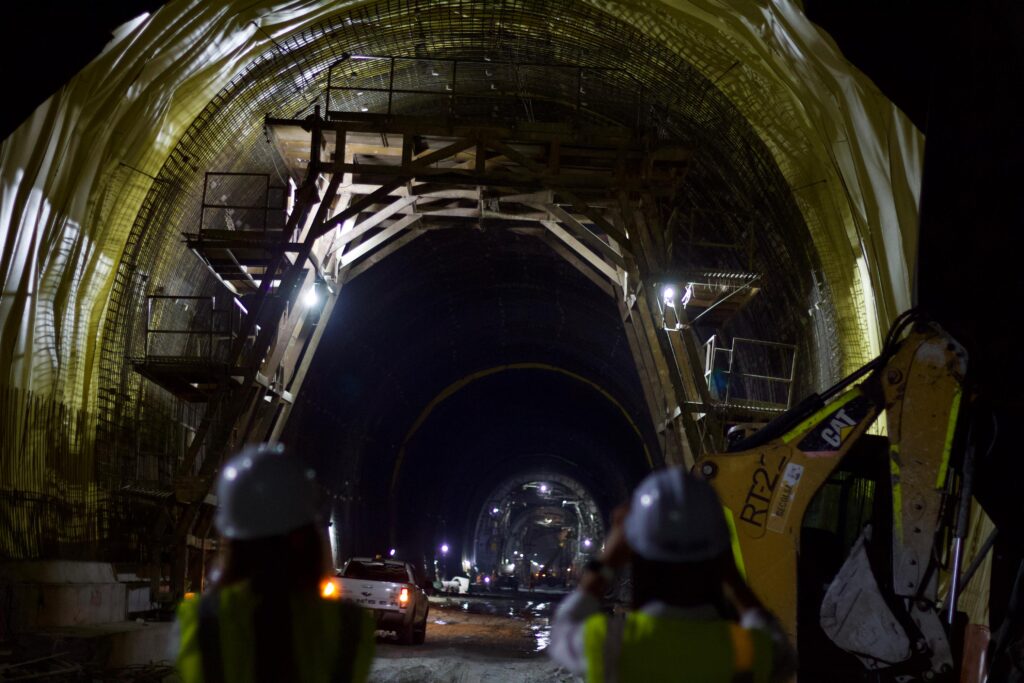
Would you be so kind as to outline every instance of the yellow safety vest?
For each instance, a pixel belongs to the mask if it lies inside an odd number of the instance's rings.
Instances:
[[[772,644],[770,636],[765,631],[745,629],[734,622],[723,620],[696,620],[668,617],[656,617],[640,612],[631,612],[623,619],[610,618],[603,614],[592,615],[584,624],[584,649],[587,665],[586,680],[590,683],[670,682],[729,683],[737,682],[768,683],[772,665]],[[616,671],[607,671],[608,666],[614,666]]]
[[[183,683],[215,683],[205,680],[204,671],[223,671],[222,683],[250,683],[256,680],[255,671],[256,665],[254,616],[260,600],[244,582],[219,589],[212,597],[213,603],[197,598],[184,601],[179,607],[180,646],[177,664]],[[362,683],[367,680],[374,652],[375,621],[367,611],[348,601],[319,599],[315,596],[291,596],[290,604],[292,652],[295,671],[290,680],[300,683]],[[216,610],[214,625],[215,652],[204,660],[204,653],[211,648],[209,629],[201,636],[201,625],[211,608]]]

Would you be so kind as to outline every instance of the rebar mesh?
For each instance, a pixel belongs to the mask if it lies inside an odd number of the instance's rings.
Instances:
[[[498,2],[420,2],[413,0],[384,0],[341,12],[312,27],[279,40],[280,48],[268,51],[237,75],[196,118],[162,167],[137,216],[119,265],[104,328],[100,365],[98,457],[103,486],[114,490],[135,470],[142,449],[131,437],[137,424],[165,424],[170,433],[186,434],[197,415],[183,414],[176,399],[142,381],[125,363],[142,342],[142,300],[147,293],[215,294],[219,287],[198,259],[187,253],[173,235],[198,228],[205,171],[264,172],[285,182],[282,169],[263,133],[263,115],[302,116],[322,102],[329,68],[347,53],[554,65],[618,70],[624,77],[598,79],[584,87],[587,107],[600,116],[623,116],[611,104],[623,101],[623,81],[642,83],[649,116],[659,135],[692,145],[698,153],[676,207],[662,207],[666,220],[673,209],[700,209],[701,230],[721,241],[753,235],[756,269],[764,274],[763,293],[730,330],[733,334],[798,344],[800,359],[812,359],[800,373],[799,391],[820,386],[836,376],[846,361],[839,346],[829,346],[838,326],[833,296],[822,283],[848,283],[851,278],[835,276],[841,265],[821,261],[812,241],[814,206],[801,210],[769,147],[779,142],[754,129],[723,92],[723,83],[713,83],[664,42],[664,27],[637,19],[630,25],[584,2],[509,0]],[[566,86],[570,79],[539,83],[524,66],[518,74],[516,107],[540,107],[546,101],[554,110],[572,108],[579,94]],[[440,98],[443,61],[436,61],[438,76],[423,72],[423,62],[411,62],[400,73],[401,82],[420,89],[436,80]],[[134,534],[129,518],[111,510],[111,533]],[[403,111],[430,108],[430,94],[398,102]],[[181,449],[174,446],[155,456],[158,462],[176,464]],[[385,74],[378,69],[351,82],[378,85]],[[377,112],[383,106],[378,94],[355,104]],[[728,80],[755,77],[742,66],[728,72]],[[722,267],[739,265],[736,254],[721,256]],[[702,46],[711,55],[729,51],[727,46]],[[690,254],[677,254],[679,265],[693,265]],[[174,426],[165,418],[179,416]]]

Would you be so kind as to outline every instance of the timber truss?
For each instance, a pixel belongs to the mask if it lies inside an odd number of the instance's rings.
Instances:
[[[307,371],[328,317],[344,284],[430,230],[489,226],[537,237],[617,301],[648,404],[669,462],[691,465],[702,451],[721,450],[726,407],[712,399],[704,375],[702,351],[682,306],[664,305],[661,287],[675,275],[667,275],[671,239],[657,209],[685,180],[691,149],[656,141],[628,128],[544,123],[456,122],[452,120],[353,113],[322,118],[318,111],[305,119],[266,119],[266,132],[297,183],[284,213],[263,200],[240,204],[203,204],[217,209],[196,234],[186,235],[188,245],[234,292],[247,295],[246,314],[232,334],[222,375],[188,384],[208,387],[206,413],[177,472],[176,502],[162,519],[156,534],[176,549],[175,594],[185,589],[180,577],[197,574],[189,559],[189,547],[206,548],[211,516],[209,489],[225,453],[246,443],[278,439]],[[731,296],[718,312],[741,305],[756,289],[747,284],[744,296]],[[258,216],[267,207],[285,217],[275,222]],[[312,290],[320,293],[319,305],[303,305]],[[730,419],[750,419],[744,414],[729,414]],[[244,222],[245,211],[257,217]]]

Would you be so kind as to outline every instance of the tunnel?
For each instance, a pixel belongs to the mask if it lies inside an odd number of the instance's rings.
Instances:
[[[217,552],[215,481],[224,459],[248,443],[278,442],[316,474],[335,568],[352,558],[406,557],[441,591],[460,575],[477,591],[570,591],[603,548],[615,510],[651,471],[696,463],[793,414],[892,347],[886,332],[915,301],[924,133],[805,16],[801,3],[398,0],[192,3],[174,0],[117,27],[108,46],[8,137],[0,154],[4,289],[0,312],[3,527],[0,554],[16,567],[117,568],[105,587],[128,584],[123,614],[155,613],[206,587]],[[859,537],[842,524],[863,524],[886,472],[853,464],[881,450],[831,474],[803,523],[844,557]],[[65,624],[61,616],[20,613],[16,627]],[[976,513],[971,536],[984,540],[992,521]]]
[[[332,347],[312,364],[309,382],[284,434],[329,478],[348,482],[360,500],[350,504],[350,527],[366,538],[352,538],[353,550],[370,554],[430,539],[430,546],[409,549],[420,556],[442,541],[432,535],[449,533],[453,553],[469,550],[464,544],[489,493],[511,477],[538,470],[585,478],[606,516],[648,470],[663,459],[614,301],[545,245],[527,237],[487,233],[469,236],[440,233],[426,236],[357,279],[343,291],[325,333]]]

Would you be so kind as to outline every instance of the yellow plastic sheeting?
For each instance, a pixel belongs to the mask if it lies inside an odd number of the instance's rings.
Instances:
[[[829,36],[810,23],[795,3],[719,2],[665,2],[662,11],[650,11],[651,4],[626,5],[603,3],[610,9],[618,8],[627,20],[677,48],[741,110],[771,151],[792,189],[809,228],[837,306],[843,337],[845,371],[850,371],[877,353],[880,335],[894,316],[911,305],[911,276],[916,251],[918,206],[924,139],[909,120],[872,83],[845,60]]]
[[[257,55],[274,46],[262,31],[281,39],[334,13],[346,11],[362,3],[177,2],[122,26],[104,52],[43,106],[3,144],[0,154],[0,222],[4,287],[0,311],[0,359],[9,374],[2,381],[88,410],[95,399],[96,350],[113,273],[141,201],[170,149],[201,108]],[[614,2],[591,0],[593,6],[648,33],[682,55],[720,88],[750,121],[774,155],[805,216],[838,307],[847,369],[877,351],[878,330],[910,303],[910,274],[913,270],[922,137],[909,121],[842,57],[830,39],[811,24],[793,2]]]

